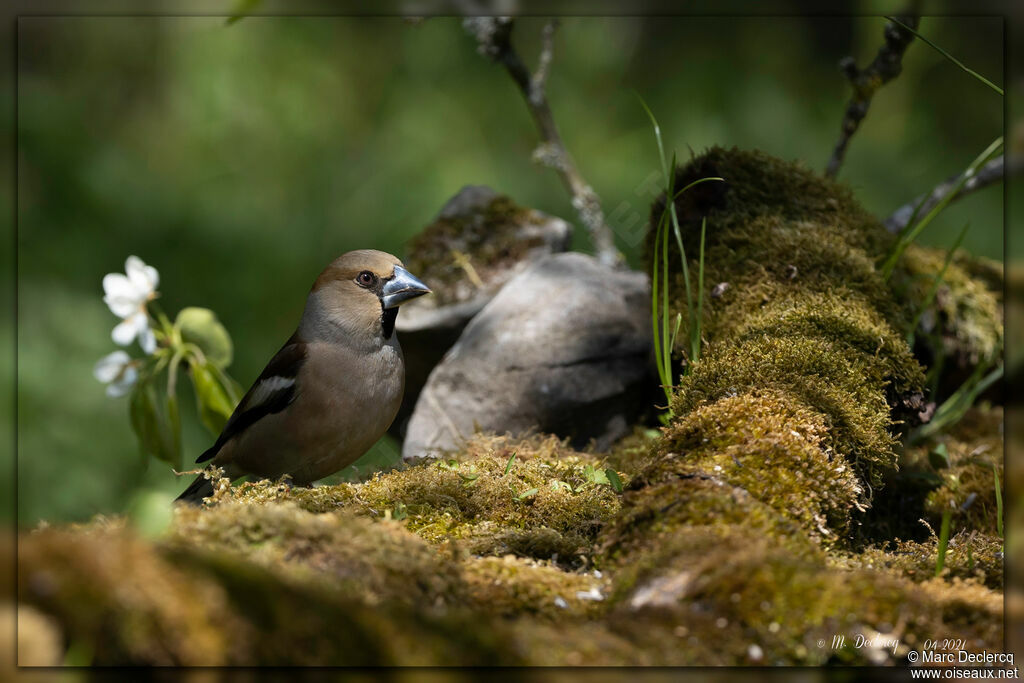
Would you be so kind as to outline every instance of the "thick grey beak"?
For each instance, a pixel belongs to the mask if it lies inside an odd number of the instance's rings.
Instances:
[[[384,310],[397,307],[406,301],[431,292],[427,286],[401,266],[394,266],[394,276],[386,281],[382,290],[381,299]]]

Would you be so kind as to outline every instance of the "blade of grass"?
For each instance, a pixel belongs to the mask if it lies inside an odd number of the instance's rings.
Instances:
[[[668,171],[666,165],[666,161],[660,127],[653,113],[639,93],[634,91],[641,105],[651,121],[658,146],[660,162],[662,167],[663,179],[667,184]]]
[[[1004,91],[979,73],[971,69],[943,49],[909,26],[890,16],[885,16],[886,19],[898,25],[905,30],[909,32],[967,73],[988,86],[1002,96],[1004,96]]]
[[[967,181],[974,176],[978,169],[996,155],[1003,145],[1003,137],[1001,136],[989,145],[968,167],[957,183],[945,197],[938,203],[916,224],[909,223],[899,235],[881,268],[881,272],[884,278],[888,280],[903,253],[909,245],[913,243],[928,224],[937,217],[952,200]]]
[[[934,281],[927,294],[918,309],[910,325],[907,335],[907,340],[908,346],[913,347],[915,341],[916,331],[921,319],[925,312],[932,304],[956,251],[960,246],[964,239],[970,227],[970,222],[967,222],[962,229],[953,245],[949,250],[946,256],[942,267],[935,277]]]
[[[676,339],[681,325],[682,316],[681,313],[677,313],[676,318],[675,325],[671,337],[670,343],[670,347],[674,348]]]
[[[711,177],[695,180],[678,191],[675,190],[677,159],[673,152],[671,166],[666,165],[664,146],[660,128],[656,118],[639,93],[635,93],[653,126],[665,185],[666,210],[662,212],[655,230],[651,285],[651,308],[654,351],[657,370],[668,402],[671,403],[671,391],[674,385],[671,373],[671,355],[681,323],[681,315],[677,314],[675,328],[669,333],[669,277],[668,222],[670,218],[680,252],[689,322],[690,338],[689,356],[694,361],[700,350],[700,322],[702,315],[703,281],[703,256],[706,226],[702,221],[699,294],[698,310],[695,314],[688,266],[675,204],[676,199],[695,185],[712,180],[724,181],[723,177]],[[659,320],[659,293],[661,310]],[[659,278],[659,263],[661,267],[661,277]]]

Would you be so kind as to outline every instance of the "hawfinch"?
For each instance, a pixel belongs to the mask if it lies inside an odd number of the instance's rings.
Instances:
[[[231,480],[246,475],[273,480],[287,474],[296,485],[306,485],[348,466],[367,451],[388,429],[401,404],[405,378],[403,356],[394,330],[400,304],[431,291],[404,268],[400,260],[384,252],[360,249],[340,256],[321,273],[312,287],[298,329],[274,356],[235,409],[215,443],[196,460],[221,467]],[[213,485],[201,474],[177,500],[197,503],[213,493]]]

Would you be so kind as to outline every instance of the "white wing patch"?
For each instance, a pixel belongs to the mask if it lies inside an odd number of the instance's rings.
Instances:
[[[274,376],[263,380],[255,387],[246,405],[246,409],[250,410],[264,404],[276,394],[294,385],[296,379],[278,376]]]

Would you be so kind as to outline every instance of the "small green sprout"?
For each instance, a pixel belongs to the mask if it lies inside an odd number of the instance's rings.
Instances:
[[[511,468],[518,452],[514,451],[510,457],[504,469],[503,476],[507,476]]]
[[[539,488],[532,488],[525,491],[517,496],[517,500],[522,501],[535,495],[539,492]]]

